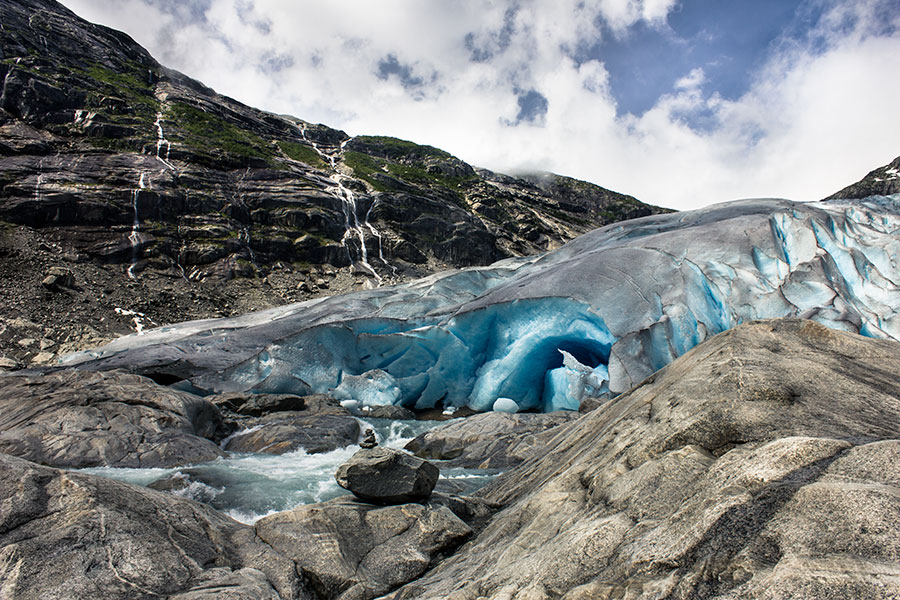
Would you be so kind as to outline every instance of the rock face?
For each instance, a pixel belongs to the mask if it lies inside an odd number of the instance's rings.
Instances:
[[[71,270],[79,288],[67,290],[59,300],[80,322],[108,336],[129,331],[130,319],[114,315],[114,307],[137,311],[156,323],[229,314],[366,286],[383,280],[401,280],[453,266],[473,265],[549,249],[599,225],[662,211],[598,186],[559,176],[513,178],[478,170],[439,149],[385,137],[348,138],[344,132],[247,107],[163,66],[126,35],[84,21],[52,0],[1,0],[0,9],[0,195],[0,220],[17,226],[0,228],[0,280],[17,282],[15,289],[0,289],[0,302],[15,308],[14,317],[39,322],[47,320],[33,300],[65,289],[40,285],[50,264]],[[46,333],[59,344],[77,329],[60,323]]]
[[[890,195],[900,193],[900,157],[896,157],[891,163],[870,172],[861,180],[837,192],[828,198],[863,198],[875,195]]]
[[[339,498],[321,504],[302,507],[264,518],[256,524],[257,536],[274,549],[296,562],[302,575],[321,600],[369,600],[414,579],[426,571],[437,557],[456,549],[473,531],[446,507],[405,504],[397,506],[377,507],[347,498]]]
[[[224,454],[214,442],[222,418],[215,406],[203,398],[162,387],[143,377],[115,372],[103,373],[63,371],[44,376],[0,376],[0,451],[46,465],[73,468],[104,466],[125,467],[167,467],[212,460]]]
[[[900,454],[900,344],[833,331],[809,321],[787,320],[746,324],[712,338],[618,398],[562,428],[553,447],[497,479],[478,494],[506,506],[463,550],[386,599],[504,599],[682,598],[727,600],[773,598],[896,598],[900,583],[900,480],[894,466]]]
[[[533,413],[511,414],[500,412],[483,413],[424,432],[406,444],[405,449],[422,458],[447,461],[446,465],[450,467],[477,468],[507,468],[517,465],[535,452],[551,445],[550,439],[558,432],[557,426],[579,417],[579,413],[561,412],[538,414]]]
[[[398,504],[423,500],[428,498],[435,486],[439,477],[439,469],[430,463],[404,452],[384,447],[362,448],[346,463],[340,466],[335,475],[337,483],[361,499],[379,504]]]
[[[183,593],[182,599],[215,598],[313,598],[301,585],[292,562],[256,539],[252,528],[238,523],[200,504],[108,479],[56,470],[0,454],[0,597],[12,600],[88,598],[135,600]]]

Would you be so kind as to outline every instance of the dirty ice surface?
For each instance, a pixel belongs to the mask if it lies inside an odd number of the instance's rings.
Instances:
[[[196,391],[323,392],[364,405],[395,404],[419,408],[466,405],[478,411],[496,407],[540,410],[575,409],[583,398],[606,396],[624,391],[705,339],[739,323],[760,318],[799,316],[836,328],[875,337],[900,339],[900,268],[900,195],[803,204],[784,200],[742,200],[694,211],[642,218],[597,229],[544,256],[505,260],[490,266],[441,273],[405,284],[305,302],[232,318],[181,323],[122,338],[102,348],[70,356],[66,363],[92,369],[125,368]]]

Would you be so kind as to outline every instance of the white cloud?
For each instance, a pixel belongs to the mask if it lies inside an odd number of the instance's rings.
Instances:
[[[677,80],[673,86],[677,89],[695,89],[701,87],[705,80],[706,79],[704,70],[698,67],[693,69],[685,76]]]
[[[593,181],[652,203],[685,209],[740,197],[782,196],[811,201],[833,192],[898,155],[900,119],[894,105],[900,93],[900,23],[887,24],[876,0],[863,0],[831,8],[808,40],[786,40],[775,50],[745,96],[731,101],[705,91],[703,69],[693,69],[646,114],[618,116],[605,65],[596,59],[579,65],[571,58],[579,47],[600,37],[603,22],[618,36],[640,21],[662,28],[676,0],[561,0],[557,2],[465,0],[424,3],[413,0],[334,0],[330,2],[267,0],[206,0],[205,20],[193,20],[161,10],[160,6],[188,6],[184,3],[149,0],[63,0],[81,16],[127,31],[164,63],[248,104],[345,129],[348,133],[392,135],[444,148],[473,164],[504,171],[548,170]],[[547,111],[541,118],[512,127],[520,110],[519,97],[532,91],[547,99]],[[379,65],[388,60],[393,67],[379,74]]]

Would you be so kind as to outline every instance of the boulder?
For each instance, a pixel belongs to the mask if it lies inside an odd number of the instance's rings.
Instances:
[[[46,288],[51,290],[63,287],[66,288],[70,288],[74,286],[75,282],[74,274],[69,270],[62,267],[51,267],[46,276],[42,281],[42,285]]]
[[[45,465],[72,468],[105,466],[122,467],[169,467],[212,460],[224,454],[214,441],[221,418],[218,410],[205,399],[161,386],[144,377],[116,372],[81,372],[68,370],[44,375],[10,375],[0,378],[0,451]]]
[[[505,507],[466,546],[415,581],[386,597],[394,600],[505,598],[517,600],[611,598],[693,598],[704,600],[795,598],[897,598],[900,582],[900,481],[896,467],[900,452],[900,344],[830,330],[809,320],[773,320],[742,325],[708,340],[624,394],[561,429],[553,443],[475,494]]]
[[[298,570],[321,600],[370,600],[422,575],[443,554],[449,553],[471,535],[472,530],[447,507],[438,505],[404,504],[396,506],[378,507],[346,497],[283,512],[261,519],[255,526],[257,536],[276,551],[294,561]]]
[[[381,418],[395,420],[411,420],[416,419],[416,413],[407,408],[395,405],[378,405],[374,406],[364,406],[362,409],[362,416],[368,418]]]
[[[382,446],[368,449],[364,448],[353,455],[350,460],[339,467],[335,475],[337,483],[361,499],[378,504],[399,504],[427,499],[433,490],[439,477],[439,469],[431,463],[402,451]]]
[[[272,414],[243,424],[251,428],[244,433],[238,432],[225,444],[225,450],[233,452],[258,452],[270,454],[282,454],[302,449],[311,454],[327,452],[357,443],[360,433],[359,421],[348,415],[312,415],[304,413],[284,412]]]
[[[300,411],[306,409],[307,405],[304,397],[288,394],[260,394],[238,393],[227,393],[207,397],[207,399],[221,409],[231,411],[239,415],[252,416],[261,416],[272,412],[293,411]]]
[[[507,468],[517,465],[531,455],[537,449],[545,448],[549,440],[561,430],[557,427],[578,418],[580,414],[570,411],[539,414],[535,413],[511,414],[500,412],[481,413],[423,432],[406,444],[405,449],[422,458],[448,461],[446,466],[469,468]]]

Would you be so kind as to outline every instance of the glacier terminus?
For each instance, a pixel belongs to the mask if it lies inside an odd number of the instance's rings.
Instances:
[[[417,408],[468,406],[475,410],[576,410],[584,398],[603,398],[623,392],[711,336],[748,320],[792,316],[810,319],[832,328],[900,341],[900,268],[900,195],[805,203],[774,199],[738,200],[695,211],[646,217],[601,228],[543,255],[436,274],[410,283],[303,302],[236,317],[187,322],[121,338],[101,348],[68,356],[62,364],[87,369],[124,368],[194,392],[252,391],[274,393],[326,393],[359,406],[394,404]]]

